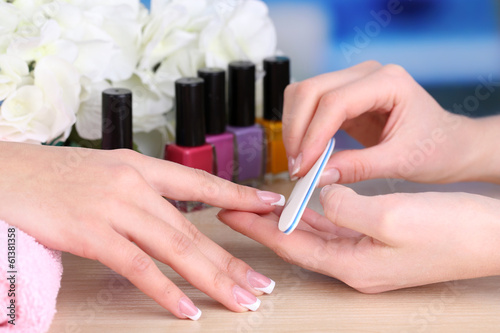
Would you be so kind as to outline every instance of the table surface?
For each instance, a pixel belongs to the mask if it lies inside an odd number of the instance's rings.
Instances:
[[[179,320],[143,294],[126,280],[100,263],[67,254],[63,254],[64,273],[55,317],[49,333],[71,332],[302,332],[498,332],[500,328],[500,276],[435,284],[372,295],[359,293],[338,280],[298,268],[283,261],[267,248],[233,231],[218,221],[214,216],[219,209],[212,208],[199,212],[186,214],[187,218],[197,225],[200,230],[234,255],[244,260],[258,271],[274,279],[278,283],[272,295],[261,296],[262,304],[258,312],[233,313],[190,285],[163,263],[158,263],[160,269],[180,287],[204,311],[200,321]],[[500,198],[500,186],[479,183],[440,185],[425,185],[389,180],[374,180],[351,185],[359,194],[374,195],[397,192],[454,191],[477,193]],[[263,188],[289,195],[294,185],[287,181],[277,181]],[[321,211],[317,190],[309,206]]]

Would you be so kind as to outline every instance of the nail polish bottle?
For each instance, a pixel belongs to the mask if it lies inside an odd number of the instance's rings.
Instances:
[[[264,61],[264,69],[265,73],[264,80],[264,118],[256,120],[263,126],[266,134],[267,148],[267,172],[274,175],[288,172],[288,162],[282,136],[282,119],[285,88],[290,84],[290,61],[288,57],[279,56],[266,58]]]
[[[103,90],[102,97],[102,149],[107,150],[124,148],[133,149],[132,128],[132,93],[129,89],[113,88]]]
[[[213,147],[205,142],[204,100],[204,81],[200,78],[181,78],[175,82],[176,102],[176,139],[175,144],[168,144],[165,149],[165,159],[189,167],[203,170],[209,173],[213,174]],[[169,200],[174,206],[185,212],[203,209],[207,205],[197,202],[189,202]]]
[[[206,142],[213,146],[215,154],[215,167],[214,174],[224,179],[231,181],[233,177],[234,163],[234,135],[226,130],[227,121],[226,108],[226,75],[224,69],[214,68],[203,68],[198,71],[198,76],[204,80],[205,86],[205,111],[206,137]]]
[[[263,181],[265,170],[265,155],[264,132],[262,127],[255,123],[255,87],[256,69],[254,63],[247,61],[236,61],[229,64],[229,125],[227,130],[235,135],[235,173],[234,180],[241,184],[253,186],[259,186]]]

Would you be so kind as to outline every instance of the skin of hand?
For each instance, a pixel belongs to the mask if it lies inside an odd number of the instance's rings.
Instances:
[[[496,129],[500,126],[500,117],[491,117],[488,121],[472,119],[445,111],[402,67],[395,65],[384,65],[371,61],[340,71],[322,75],[288,86],[285,92],[283,123],[284,142],[289,159],[289,168],[292,179],[304,176],[321,154],[328,141],[339,129],[343,129],[367,148],[359,150],[346,150],[334,154],[328,164],[319,186],[334,183],[350,183],[373,178],[398,178],[421,182],[438,183],[475,180],[500,182],[500,173],[491,167],[491,163],[500,164],[500,151],[494,145],[498,138]],[[488,93],[487,87],[480,87],[476,94]]]
[[[331,185],[322,189],[321,200],[326,216],[307,209],[301,222],[292,234],[286,235],[280,232],[277,227],[279,211],[264,215],[224,210],[219,213],[218,218],[233,229],[244,234],[270,248],[286,261],[338,279],[364,293],[374,293],[439,282],[500,274],[500,200],[464,193],[440,193],[394,194],[369,197],[356,194],[353,190],[341,185]]]
[[[193,285],[233,311],[240,312],[249,310],[240,304],[252,304],[262,292],[260,283],[271,280],[253,271],[249,265],[231,255],[204,235],[164,198],[199,201],[224,208],[265,213],[273,210],[281,195],[236,185],[201,171],[158,159],[150,158],[129,150],[106,151],[64,147],[52,147],[0,142],[0,203],[0,218],[30,234],[45,246],[99,261],[127,278],[141,290],[180,319],[195,315],[197,309],[181,290],[160,272],[151,257],[169,265]]]

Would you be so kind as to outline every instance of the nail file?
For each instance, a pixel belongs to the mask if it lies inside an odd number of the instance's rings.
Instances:
[[[320,179],[322,173],[334,149],[335,144],[335,140],[333,137],[329,142],[324,152],[306,175],[297,182],[284,208],[279,220],[279,230],[288,235],[296,228],[313,193]]]

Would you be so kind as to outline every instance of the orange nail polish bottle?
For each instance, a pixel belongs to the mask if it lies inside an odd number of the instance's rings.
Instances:
[[[289,58],[280,56],[266,58],[264,61],[264,69],[265,73],[264,82],[264,118],[256,120],[263,127],[266,133],[267,143],[267,172],[271,174],[276,175],[288,171],[288,162],[282,136],[282,119],[284,95],[285,89],[290,82],[290,62]]]

